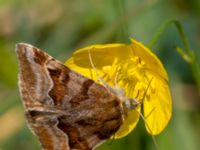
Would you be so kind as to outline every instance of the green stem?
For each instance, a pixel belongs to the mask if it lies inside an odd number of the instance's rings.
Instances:
[[[125,12],[126,8],[126,0],[117,0],[117,4],[116,8],[117,12],[116,11],[117,16],[116,18],[122,17],[123,18],[127,17],[126,16],[126,10]],[[118,30],[120,41],[128,42],[127,37],[129,37],[128,30],[128,22],[124,22],[121,26],[121,27],[118,28]]]
[[[172,24],[175,25],[176,28],[183,44],[184,50],[178,47],[179,48],[176,48],[177,53],[187,62],[190,64],[194,78],[195,78],[198,87],[199,93],[200,91],[200,67],[194,54],[190,47],[188,40],[184,32],[183,28],[181,24],[178,20],[170,20],[168,21],[167,21],[161,26],[153,37],[149,44],[148,43],[149,48],[152,48],[157,42],[160,38],[163,33],[167,28],[168,26]]]

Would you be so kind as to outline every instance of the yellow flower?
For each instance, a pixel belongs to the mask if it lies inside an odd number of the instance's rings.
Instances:
[[[90,62],[88,50],[90,51],[93,63],[97,70],[99,76],[111,86],[114,86],[116,82],[121,88],[125,90],[127,97],[136,99],[143,104],[143,113],[145,120],[146,129],[150,134],[155,135],[159,134],[167,125],[171,117],[172,111],[172,104],[170,92],[168,85],[168,76],[162,64],[159,60],[150,50],[140,43],[132,39],[130,45],[122,44],[112,44],[94,45],[83,48],[78,50],[74,52],[73,56],[65,64],[65,65],[87,77],[92,79],[98,82],[98,78],[96,76],[95,71]],[[142,109],[139,107],[130,111],[127,116],[124,123],[115,135],[115,138],[119,138],[127,135],[134,129],[138,122],[140,116],[138,112]]]

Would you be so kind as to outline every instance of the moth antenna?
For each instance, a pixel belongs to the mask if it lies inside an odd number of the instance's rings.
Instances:
[[[91,65],[94,70],[95,74],[100,82],[108,89],[112,92],[113,92],[113,89],[102,79],[98,73],[98,72],[93,62],[91,55],[90,49],[88,49],[88,54]]]
[[[137,98],[138,96],[139,98],[140,91],[139,89],[136,96],[136,100]],[[143,99],[142,98],[142,100],[143,100]]]
[[[137,94],[134,100],[133,99],[133,103],[131,103],[132,107],[132,109],[136,108],[134,107],[140,104],[140,106],[143,102],[146,96],[148,90],[153,79],[153,78],[152,76],[151,80],[150,80],[148,85],[145,91],[143,98],[140,100],[138,100],[138,98],[140,94],[140,90],[138,90]]]
[[[150,132],[153,142],[155,146],[156,150],[159,150],[159,147],[156,140],[155,136],[153,135],[151,130],[145,118],[141,112],[136,109],[136,110],[139,114],[147,127]],[[152,82],[153,78],[153,76],[150,80],[146,90],[145,91],[143,98],[140,100],[143,102],[146,96],[148,90]],[[138,94],[136,95],[139,95],[139,91]]]
[[[145,91],[143,98],[142,97],[141,101],[144,101],[145,98],[148,90],[152,82],[153,78],[153,76],[150,80],[148,85]]]
[[[154,145],[156,149],[156,150],[160,150],[158,144],[154,135],[153,135],[151,130],[145,118],[141,112],[136,109],[136,110],[139,114],[147,127],[151,134],[151,135]]]

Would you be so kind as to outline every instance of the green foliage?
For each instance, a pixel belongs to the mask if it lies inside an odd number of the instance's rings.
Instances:
[[[17,42],[27,42],[43,49],[64,62],[75,49],[85,46],[89,44],[122,42],[130,40],[127,38],[132,37],[144,43],[153,40],[151,44],[156,51],[167,68],[169,74],[174,105],[174,114],[169,126],[165,130],[162,134],[156,137],[160,150],[175,150],[179,149],[184,150],[197,150],[200,146],[198,139],[200,138],[200,112],[199,114],[200,100],[198,90],[200,86],[199,60],[200,56],[199,50],[200,46],[199,26],[200,8],[199,1],[193,0],[173,0],[169,1],[161,0],[87,0],[60,1],[54,0],[36,0],[32,1],[10,0],[0,0],[0,131],[0,149],[5,150],[21,149],[22,150],[39,150],[40,147],[36,139],[31,133],[23,120],[23,112],[11,113],[13,109],[20,107],[21,112],[22,110],[22,104],[20,100],[17,86],[17,72],[18,70],[16,57],[14,49]],[[132,133],[125,138],[114,141],[108,141],[98,148],[98,150],[120,150],[124,149],[129,150],[135,149],[140,150],[153,150],[155,147],[151,138],[144,130],[144,123],[141,119],[140,123]],[[181,22],[172,21],[178,28],[178,33],[175,28],[167,27],[166,24],[172,24],[168,21],[165,25],[161,26],[167,20],[171,18],[175,18]],[[11,126],[8,123],[17,117],[18,121]],[[154,38],[152,38],[158,29],[160,29]],[[21,122],[18,127],[14,125]],[[155,45],[158,38],[160,40]]]

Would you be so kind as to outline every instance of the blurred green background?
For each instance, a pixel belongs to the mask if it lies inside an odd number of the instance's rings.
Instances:
[[[17,75],[18,69],[15,51],[15,44],[19,42],[27,42],[45,50],[56,58],[64,62],[72,53],[76,49],[92,44],[100,43],[129,42],[129,37],[135,38],[145,44],[149,43],[159,27],[167,20],[177,18],[182,24],[198,62],[200,57],[200,0],[28,0],[0,0],[0,150],[40,150],[39,143],[28,128],[23,115],[24,111],[21,103],[17,85]],[[169,74],[173,101],[173,116],[167,128],[160,135],[156,137],[160,150],[196,150],[200,149],[200,98],[198,91],[197,81],[193,76],[199,77],[192,71],[191,66],[174,50],[178,46],[184,48],[179,35],[174,25],[170,25],[160,38],[157,44],[151,49],[158,54]],[[144,122],[141,120],[139,124],[133,132],[126,137],[119,140],[112,141],[108,141],[99,147],[98,150],[151,150],[155,149],[151,136],[145,131]]]

